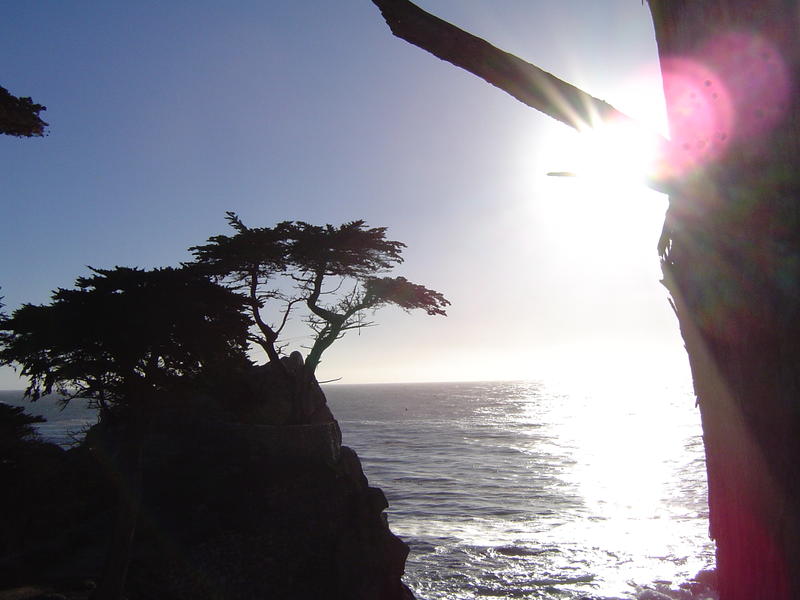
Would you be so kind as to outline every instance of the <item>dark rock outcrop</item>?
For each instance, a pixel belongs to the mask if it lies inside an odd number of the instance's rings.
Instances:
[[[369,486],[355,451],[343,446],[336,421],[321,424],[277,427],[234,424],[194,424],[186,429],[187,435],[176,435],[171,426],[152,435],[145,450],[145,507],[137,546],[129,574],[129,598],[200,598],[251,599],[255,598],[379,600],[411,598],[401,581],[408,547],[390,532],[383,510],[388,506],[381,490]]]
[[[150,426],[143,452],[143,499],[126,586],[128,599],[252,600],[262,598],[348,600],[413,600],[413,594],[401,583],[408,546],[391,533],[384,511],[388,504],[381,490],[369,486],[355,451],[341,445],[341,433],[335,420],[298,425],[247,424],[221,420],[226,413],[207,405],[203,411],[166,411]],[[64,481],[74,482],[77,472],[92,486],[81,491],[69,488],[68,498],[75,507],[72,514],[50,519],[47,513],[65,499],[56,488],[50,498],[38,498],[38,506],[16,506],[17,517],[37,520],[37,536],[24,551],[7,552],[0,559],[0,588],[29,583],[55,583],[53,590],[67,594],[69,585],[100,577],[116,505],[111,484],[120,433],[112,428],[97,427],[80,448],[64,452],[58,467]]]
[[[308,384],[308,389],[300,390],[298,382],[303,380],[303,359],[299,352],[294,352],[289,356],[282,357],[281,362],[289,376],[289,380],[277,367],[270,363],[253,367],[244,372],[232,374],[231,378],[221,380],[216,396],[220,399],[216,409],[221,409],[230,415],[235,415],[237,420],[244,423],[281,425],[327,423],[335,420],[327,404],[324,393],[318,383],[313,377]],[[267,402],[262,400],[268,398]]]

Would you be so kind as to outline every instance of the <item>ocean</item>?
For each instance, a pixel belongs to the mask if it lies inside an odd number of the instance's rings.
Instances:
[[[343,432],[344,443],[358,452],[371,485],[382,488],[388,498],[390,527],[411,546],[405,580],[419,600],[631,598],[658,597],[648,590],[658,589],[680,599],[691,597],[677,586],[713,563],[713,547],[708,538],[704,456],[698,415],[690,388],[646,382],[622,386],[583,381],[579,383],[521,382],[325,385],[326,396]],[[78,405],[61,412],[41,400],[28,411],[51,419],[39,428],[44,437],[66,445],[92,418]],[[0,393],[0,400],[13,401],[20,394]]]

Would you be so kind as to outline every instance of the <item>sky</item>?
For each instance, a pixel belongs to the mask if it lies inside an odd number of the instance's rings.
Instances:
[[[81,2],[11,1],[0,3],[0,85],[47,106],[48,137],[32,139],[0,138],[0,292],[9,311],[24,302],[47,303],[52,289],[70,286],[88,267],[176,265],[191,258],[186,249],[226,230],[224,211],[235,210],[247,225],[267,226],[286,219],[337,224],[356,219],[388,228],[388,237],[406,243],[405,262],[392,272],[444,293],[451,302],[446,318],[385,308],[374,316],[378,326],[349,334],[326,352],[317,377],[346,383],[647,376],[687,377],[685,351],[661,279],[656,248],[667,199],[632,180],[548,177],[547,172],[574,170],[599,156],[584,156],[585,143],[569,130],[477,78],[394,37],[370,0],[326,2],[268,1]],[[664,129],[664,110],[654,37],[648,7],[634,0],[424,0],[421,7],[565,79],[657,129]],[[25,384],[9,369],[0,370],[0,389],[22,388]],[[308,343],[306,332],[298,322],[289,333],[290,350]]]

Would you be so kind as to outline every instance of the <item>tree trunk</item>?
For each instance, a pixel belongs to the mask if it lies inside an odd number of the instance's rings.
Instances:
[[[800,162],[798,120],[800,116],[797,27],[800,7],[788,0],[649,0],[657,39],[673,141],[676,149],[663,166],[676,178],[661,242],[665,282],[672,295],[689,357],[702,420],[709,487],[710,533],[716,544],[720,600],[786,600],[800,598],[800,326]]]
[[[124,425],[117,455],[112,474],[117,491],[118,501],[117,513],[101,580],[92,596],[92,600],[120,600],[123,595],[142,498],[142,483],[144,430],[143,419]]]

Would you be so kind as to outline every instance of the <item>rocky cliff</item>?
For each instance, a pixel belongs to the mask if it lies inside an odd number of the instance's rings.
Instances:
[[[413,595],[401,582],[408,548],[390,531],[384,511],[388,504],[382,490],[369,486],[356,453],[342,444],[337,422],[325,417],[318,397],[315,422],[297,425],[233,422],[224,418],[228,411],[198,410],[165,411],[151,426],[143,448],[142,501],[125,591],[129,599],[253,600],[259,598],[353,600],[413,600]],[[5,554],[0,560],[0,589],[32,583],[47,584],[70,597],[86,597],[88,592],[71,592],[101,575],[115,509],[116,441],[121,436],[112,428],[99,428],[89,434],[81,447],[49,457],[48,467],[53,487],[38,486],[28,497],[6,502],[6,521],[23,525],[3,531]],[[17,477],[41,481],[43,475],[27,464],[25,473],[17,469]]]

